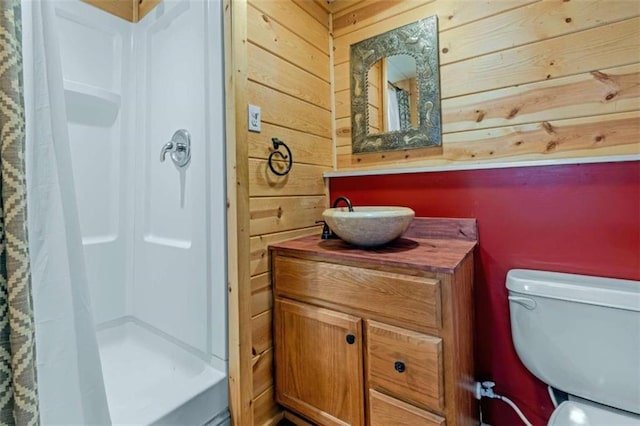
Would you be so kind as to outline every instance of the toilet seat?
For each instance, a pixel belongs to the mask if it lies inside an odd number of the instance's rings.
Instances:
[[[548,422],[548,426],[640,426],[640,416],[630,413],[603,406],[599,406],[573,401],[565,401],[556,408]]]

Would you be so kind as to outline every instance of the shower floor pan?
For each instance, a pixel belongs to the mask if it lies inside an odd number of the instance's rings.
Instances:
[[[182,425],[228,424],[227,395],[227,382],[225,373],[213,368],[198,357],[179,345],[170,341],[138,320],[132,319],[100,329],[97,334],[107,398],[113,425],[149,425],[153,424]]]

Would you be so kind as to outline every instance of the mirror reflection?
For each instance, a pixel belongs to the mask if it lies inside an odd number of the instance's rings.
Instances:
[[[383,58],[377,62],[369,69],[367,78],[369,99],[368,106],[369,127],[368,134],[375,134],[401,130],[418,129],[418,93],[416,81],[417,71],[415,58],[408,55],[396,55]]]

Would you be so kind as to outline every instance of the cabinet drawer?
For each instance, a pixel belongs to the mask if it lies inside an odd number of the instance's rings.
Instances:
[[[391,395],[418,404],[427,408],[442,411],[444,407],[444,396],[442,350],[442,340],[439,338],[372,321],[367,321],[366,337],[367,345],[367,375],[369,387],[382,390]]]
[[[380,316],[394,323],[420,329],[441,327],[440,281],[433,279],[322,262],[311,261],[277,255],[274,260],[274,283],[276,292],[281,295],[302,300],[321,301],[356,309],[366,316],[367,313]]]
[[[370,426],[445,426],[446,423],[444,418],[401,401],[370,389],[369,392],[369,412]]]

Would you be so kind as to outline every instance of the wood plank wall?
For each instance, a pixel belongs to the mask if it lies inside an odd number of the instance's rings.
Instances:
[[[254,425],[273,424],[282,418],[282,411],[274,403],[272,332],[272,297],[267,247],[270,243],[321,232],[315,222],[322,219],[321,213],[327,207],[326,190],[322,174],[333,167],[333,155],[329,39],[329,12],[325,3],[308,0],[248,0],[246,15],[247,33],[247,86],[248,102],[261,107],[262,129],[260,133],[246,132],[248,150],[250,223],[251,324],[252,388],[250,393]],[[271,140],[274,136],[282,140],[291,148],[294,164],[288,176],[280,177],[269,171],[266,159],[273,148]]]
[[[465,0],[336,0],[332,7],[334,51],[337,169],[408,167],[580,157],[639,154],[640,148],[640,2],[633,0],[491,0],[480,2]],[[349,83],[349,46],[353,43],[434,14],[438,15],[443,132],[443,147],[391,153],[351,155]]]

